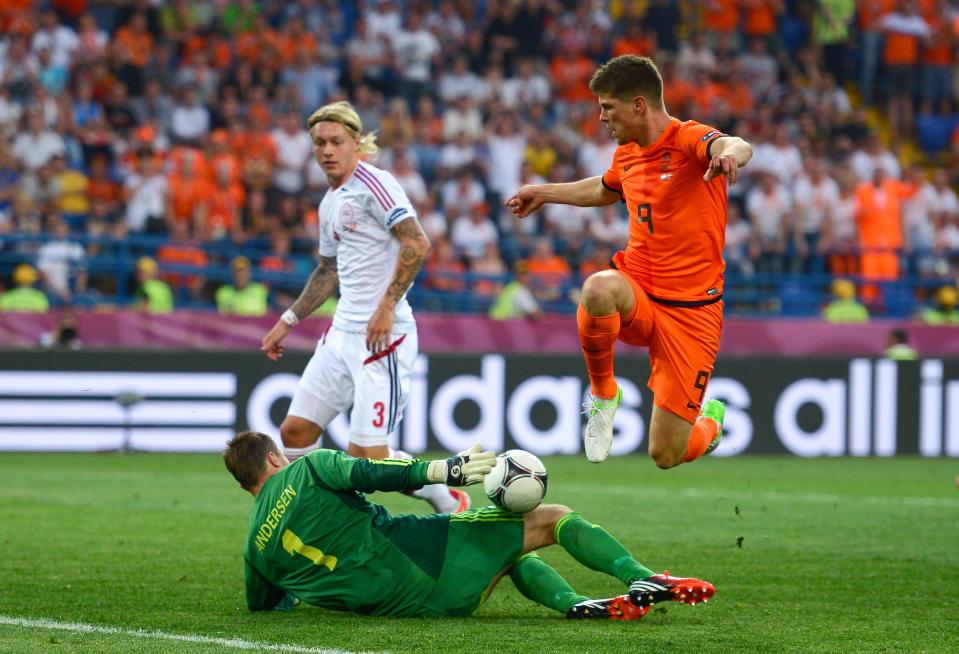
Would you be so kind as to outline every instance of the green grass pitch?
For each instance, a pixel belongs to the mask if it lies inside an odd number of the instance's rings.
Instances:
[[[712,580],[718,593],[707,605],[660,604],[638,622],[571,622],[522,598],[507,578],[472,618],[446,620],[366,618],[301,605],[291,612],[252,614],[244,606],[241,548],[251,498],[235,484],[216,455],[58,455],[3,454],[0,458],[0,652],[232,652],[241,651],[434,653],[762,652],[959,652],[959,491],[954,486],[959,460],[887,459],[709,458],[668,471],[658,470],[646,457],[632,456],[592,465],[583,458],[546,457],[550,478],[548,501],[567,504],[614,534],[649,568]],[[623,592],[619,581],[580,567],[555,546],[543,553],[582,593],[602,598]],[[423,512],[425,504],[404,496],[378,493],[372,497],[398,512]],[[484,501],[481,487],[471,487],[474,502]],[[101,630],[83,632],[78,625],[93,625]]]

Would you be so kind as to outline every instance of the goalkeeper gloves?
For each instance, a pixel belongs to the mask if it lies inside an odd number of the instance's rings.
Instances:
[[[444,483],[450,486],[460,486],[476,484],[482,481],[484,476],[491,471],[496,462],[496,454],[491,451],[482,451],[482,445],[478,443],[472,447],[445,460],[436,460],[430,461],[427,472],[428,483]]]

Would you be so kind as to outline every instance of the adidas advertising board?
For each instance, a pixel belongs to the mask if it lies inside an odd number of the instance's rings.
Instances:
[[[147,451],[218,452],[236,430],[251,428],[276,436],[309,353],[290,352],[275,364],[255,352],[139,352],[115,351],[44,353],[9,351],[0,353],[0,450],[65,451],[130,449]],[[714,397],[727,403],[723,440],[713,456],[732,456],[742,453],[783,453],[801,456],[890,456],[898,454],[959,457],[959,360],[930,359],[913,362],[860,358],[720,358],[703,399]],[[539,455],[580,454],[583,417],[580,406],[588,385],[582,360],[575,356],[502,355],[420,355],[415,365],[409,401],[392,444],[410,452],[459,451],[479,441],[496,452],[517,447]],[[652,395],[645,385],[650,366],[644,357],[618,357],[616,365],[624,400],[616,415],[612,455],[645,454]],[[345,448],[348,441],[348,421],[341,415],[327,429],[325,446]]]

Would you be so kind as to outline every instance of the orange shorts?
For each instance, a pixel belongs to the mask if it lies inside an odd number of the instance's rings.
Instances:
[[[656,405],[693,423],[698,416],[719,347],[723,318],[723,300],[697,307],[675,307],[663,305],[651,300],[636,280],[620,272],[633,288],[636,305],[630,315],[622,321],[618,338],[629,345],[649,347],[651,374],[647,385],[653,393]]]

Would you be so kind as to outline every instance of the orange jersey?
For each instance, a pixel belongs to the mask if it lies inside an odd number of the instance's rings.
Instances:
[[[184,243],[168,242],[160,247],[157,251],[156,257],[161,266],[167,264],[204,268],[208,266],[209,262],[208,256],[204,250],[192,244]],[[176,273],[168,273],[161,277],[175,287],[188,286],[197,278],[192,275],[184,275]]]
[[[885,179],[879,188],[868,182],[861,183],[856,189],[857,208],[856,219],[858,224],[860,244],[866,249],[875,248],[899,248],[902,243],[901,200],[914,192],[917,188],[894,179]]]
[[[768,0],[758,0],[748,4],[745,8],[744,31],[748,37],[766,36],[775,32],[777,27],[777,22],[776,11],[772,3]]]
[[[563,281],[573,272],[565,259],[559,255],[555,254],[545,259],[535,257],[531,257],[524,260],[527,271],[531,277],[541,286],[547,288],[554,288],[562,285]]]
[[[550,65],[550,70],[554,80],[560,81],[558,96],[571,102],[592,100],[594,96],[589,88],[589,81],[595,70],[595,65],[586,55],[580,55],[568,60],[565,56],[555,56]]]
[[[228,152],[213,155],[210,159],[207,168],[210,174],[211,182],[216,182],[216,176],[222,171],[225,171],[231,184],[237,182],[240,178],[240,163],[237,156]]]
[[[168,178],[174,220],[192,221],[197,208],[208,200],[211,188],[209,181],[204,177],[196,177],[185,179],[172,174]]]
[[[220,232],[228,232],[239,226],[242,220],[242,209],[244,205],[246,196],[245,190],[241,184],[232,184],[226,188],[218,187],[210,188],[208,197],[209,207],[206,227],[208,234],[214,235]]]
[[[611,54],[614,57],[627,54],[632,54],[646,56],[651,56],[655,50],[655,43],[653,39],[647,36],[643,36],[635,39],[631,39],[624,36],[614,41]]]
[[[884,33],[885,37],[884,40],[882,58],[884,64],[891,65],[898,65],[911,66],[916,64],[919,60],[920,38],[912,35],[889,31]]]
[[[615,152],[612,166],[603,177],[603,184],[622,195],[628,207],[630,219],[630,233],[628,247],[613,258],[619,269],[637,280],[645,292],[655,299],[673,302],[701,304],[715,300],[722,296],[725,264],[722,258],[727,216],[726,177],[719,176],[706,183],[702,178],[708,166],[710,145],[725,134],[715,128],[692,121],[681,122],[673,117],[669,126],[656,141],[644,148],[633,142],[619,146]]]
[[[942,17],[934,15],[926,18],[932,34],[932,39],[925,43],[922,49],[922,63],[940,66],[947,66],[952,64],[954,60],[954,51],[950,37],[951,25]]]
[[[147,65],[154,49],[154,39],[148,31],[137,32],[127,24],[119,28],[114,35],[114,41],[119,44],[120,49],[127,57],[128,61],[138,68],[142,68]]]
[[[206,159],[203,153],[200,149],[190,146],[181,146],[173,147],[167,158],[170,173],[175,176],[184,177],[184,170],[188,165],[190,169],[186,177],[192,178],[196,178],[200,177],[207,178],[211,177],[211,173],[208,167]]]
[[[729,32],[733,32],[737,30],[739,21],[739,8],[737,0],[714,0],[706,3],[704,20],[707,31]]]

